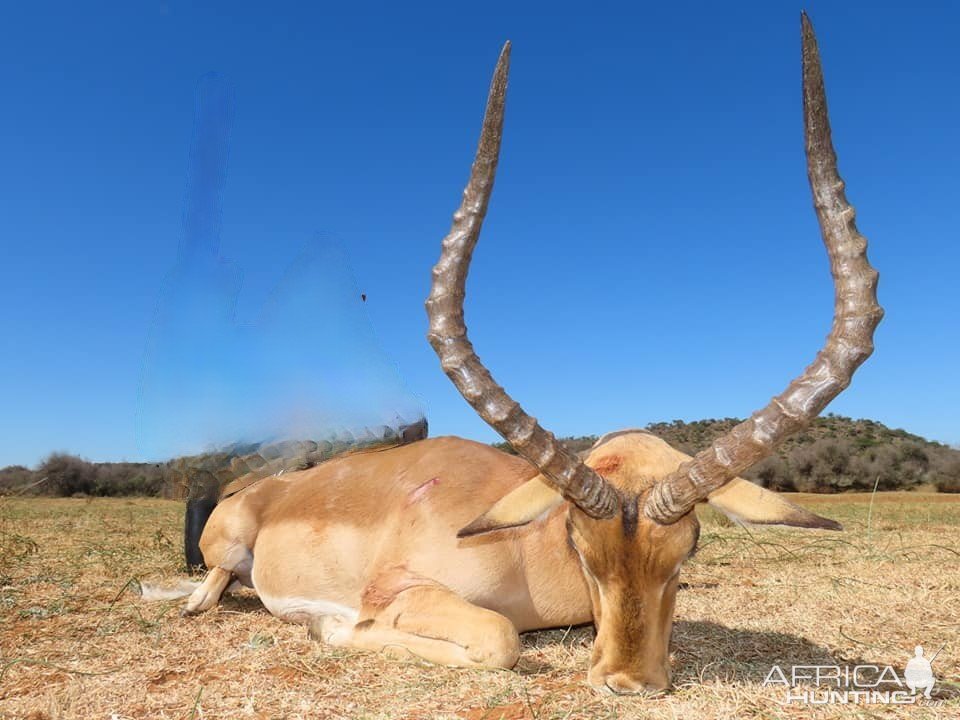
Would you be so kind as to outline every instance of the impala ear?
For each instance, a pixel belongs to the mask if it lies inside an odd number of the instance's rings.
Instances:
[[[842,525],[833,520],[819,516],[787,500],[778,493],[764,489],[744,479],[736,478],[709,495],[707,499],[708,504],[720,511],[735,522],[766,525],[782,525],[806,528],[842,530]]]
[[[498,501],[483,514],[457,533],[457,537],[462,538],[503,529],[525,525],[545,515],[563,503],[564,499],[558,492],[545,482],[542,475],[538,475],[510,492]]]

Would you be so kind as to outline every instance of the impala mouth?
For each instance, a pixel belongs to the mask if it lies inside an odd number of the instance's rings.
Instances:
[[[625,689],[611,686],[608,680],[603,687],[603,692],[607,694],[619,696],[629,696],[657,697],[667,695],[668,688],[660,688],[654,685],[646,684],[634,689]]]
[[[653,698],[666,695],[671,688],[668,680],[666,684],[659,682],[651,682],[635,679],[626,673],[618,672],[612,672],[601,677],[599,682],[588,681],[591,687],[602,694],[620,696],[640,696]]]

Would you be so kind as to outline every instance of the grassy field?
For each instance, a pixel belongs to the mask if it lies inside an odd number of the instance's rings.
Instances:
[[[385,660],[378,656],[327,648],[309,640],[304,629],[275,620],[248,591],[228,597],[219,609],[191,620],[178,617],[178,602],[143,603],[136,592],[137,578],[176,580],[182,569],[182,504],[162,500],[0,499],[0,718],[444,718],[497,719],[597,718],[960,717],[960,496],[884,493],[871,495],[797,496],[800,502],[844,523],[845,533],[741,529],[705,513],[700,550],[683,571],[673,644],[674,693],[658,699],[603,697],[584,685],[593,631],[589,626],[525,635],[522,656],[515,672],[476,672]],[[787,704],[783,687],[762,687],[772,664],[861,664],[892,665],[901,673],[917,642],[932,652],[944,645],[933,666],[938,682],[933,699],[914,706]]]

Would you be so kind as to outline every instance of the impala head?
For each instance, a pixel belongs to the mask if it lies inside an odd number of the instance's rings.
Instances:
[[[588,679],[593,687],[618,693],[663,691],[669,686],[669,648],[675,599],[681,564],[694,552],[699,534],[699,526],[695,513],[687,513],[674,523],[665,525],[650,519],[641,509],[657,479],[664,477],[679,465],[680,454],[650,434],[621,434],[608,441],[601,440],[590,454],[588,464],[618,490],[619,510],[611,519],[596,519],[574,506],[568,511],[567,524],[571,546],[576,550],[589,589],[597,631]]]
[[[883,314],[876,300],[877,273],[866,260],[866,239],[855,229],[853,209],[845,199],[830,135],[820,62],[812,26],[802,15],[803,100],[808,171],[814,202],[835,283],[835,314],[829,338],[812,363],[778,397],[691,459],[643,431],[618,432],[600,439],[584,462],[567,450],[497,384],[477,356],[467,336],[463,310],[466,277],[493,186],[502,130],[510,47],[504,46],[492,81],[479,144],[469,181],[433,272],[432,290],[426,304],[430,323],[428,337],[449,377],[476,411],[541,473],[510,493],[459,533],[463,536],[523,525],[565,503],[570,544],[577,554],[590,591],[597,634],[588,680],[597,688],[618,692],[662,690],[669,686],[669,644],[680,565],[694,550],[700,529],[693,508],[707,501],[738,521],[839,530],[837,523],[817,516],[736,476],[774,451],[784,439],[809,423],[848,385],[855,370],[873,351],[873,333]]]

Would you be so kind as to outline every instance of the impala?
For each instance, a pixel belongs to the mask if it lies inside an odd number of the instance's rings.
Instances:
[[[510,47],[505,45],[493,77],[475,161],[450,233],[444,240],[427,304],[430,339],[444,370],[468,402],[519,454],[519,458],[469,440],[447,437],[335,459],[308,470],[260,479],[216,505],[199,542],[210,573],[188,598],[185,614],[211,609],[234,578],[255,589],[266,608],[280,618],[309,625],[312,636],[332,645],[407,654],[445,665],[512,668],[519,656],[519,632],[593,621],[597,629],[588,680],[596,689],[615,693],[659,692],[671,684],[668,655],[680,566],[696,547],[699,529],[694,507],[705,501],[740,522],[839,530],[839,525],[737,477],[814,418],[848,385],[855,370],[873,351],[873,333],[883,314],[876,300],[877,273],[866,260],[866,241],[858,232],[835,165],[817,44],[807,16],[802,17],[803,100],[808,174],[835,284],[835,314],[831,333],[814,361],[771,402],[692,459],[644,431],[628,430],[602,436],[583,461],[568,451],[495,382],[468,341],[463,312],[466,276],[492,190],[501,139]],[[563,352],[562,343],[538,349]]]

